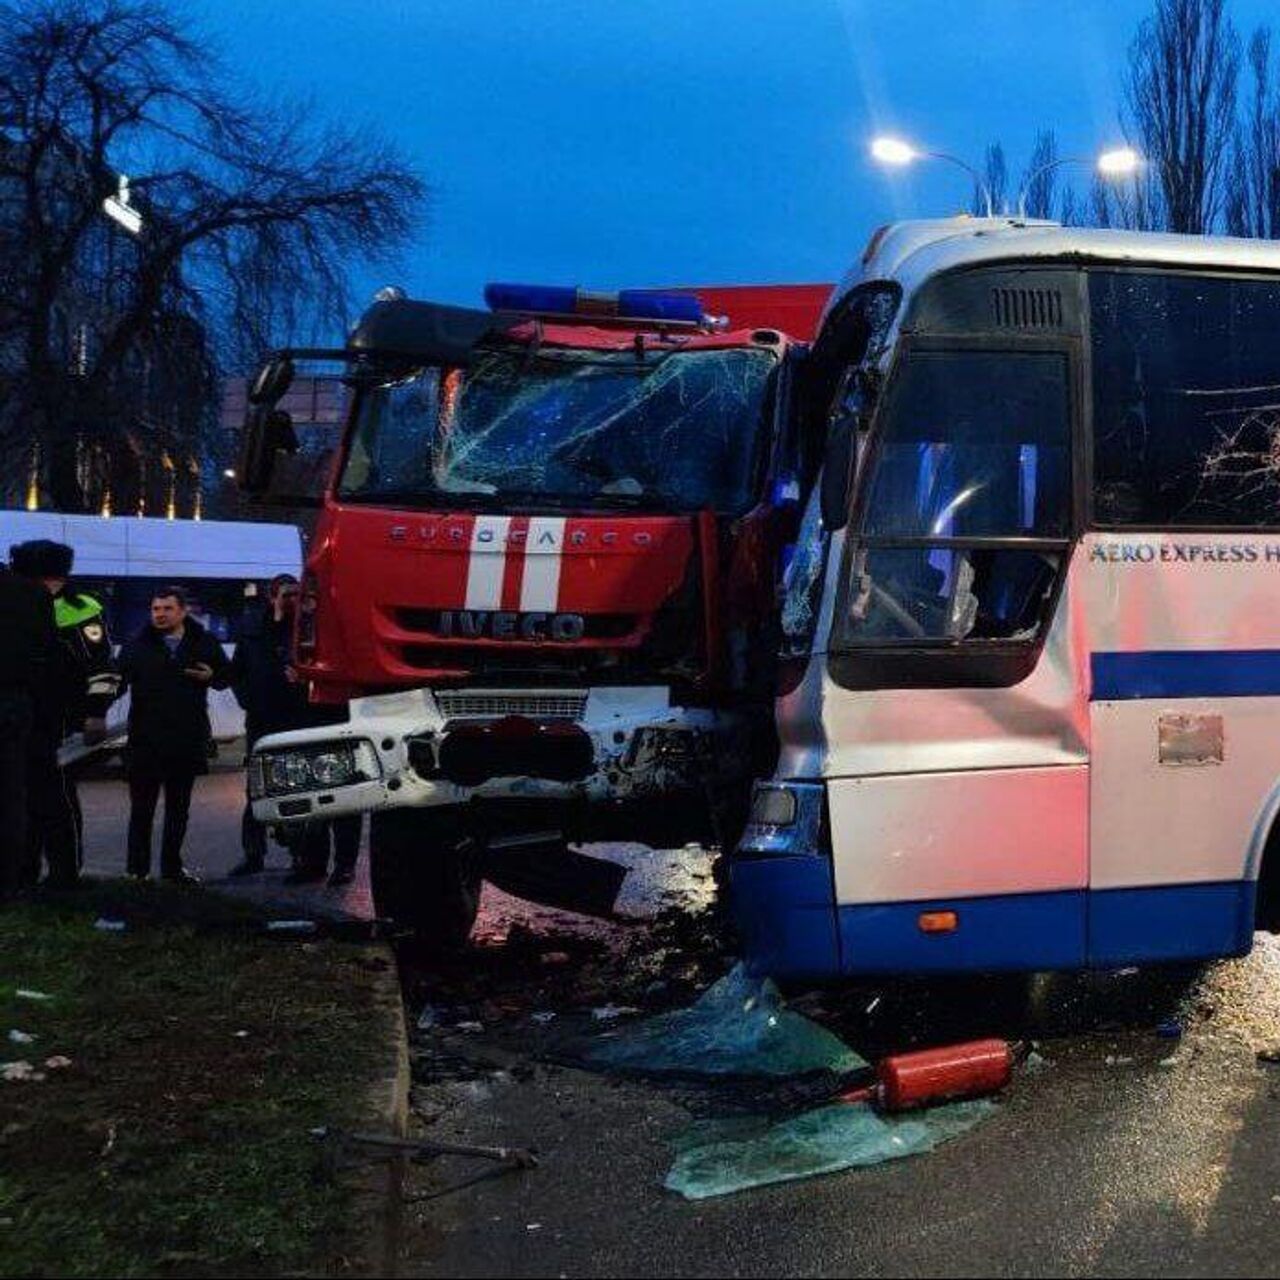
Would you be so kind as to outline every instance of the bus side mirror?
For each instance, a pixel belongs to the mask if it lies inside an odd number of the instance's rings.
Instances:
[[[844,414],[833,423],[829,431],[820,479],[821,488],[820,495],[822,523],[824,528],[830,531],[842,529],[847,522],[849,514],[850,486],[855,455],[855,443],[860,419],[856,414]]]
[[[299,444],[290,415],[285,411],[273,408],[266,404],[256,404],[251,400],[246,412],[237,477],[241,489],[248,494],[259,495],[270,490],[278,453],[297,454]]]

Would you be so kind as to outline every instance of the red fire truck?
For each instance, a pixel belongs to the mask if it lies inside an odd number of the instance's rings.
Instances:
[[[569,844],[617,837],[661,847],[697,839],[729,844],[743,819],[752,777],[771,766],[775,599],[807,468],[789,431],[787,407],[798,363],[828,290],[825,285],[590,294],[576,289],[490,285],[485,312],[410,300],[391,290],[364,314],[340,352],[283,351],[264,366],[252,388],[240,472],[243,486],[261,494],[298,459],[296,435],[278,405],[299,358],[341,358],[351,393],[348,417],[306,563],[295,657],[315,703],[346,706],[347,719],[262,740],[249,764],[255,815],[269,824],[304,823],[352,812],[371,812],[371,878],[378,913],[440,942],[464,939],[473,922],[482,878],[541,897],[527,868],[538,865],[543,882],[592,879]],[[575,901],[552,886],[548,901]]]

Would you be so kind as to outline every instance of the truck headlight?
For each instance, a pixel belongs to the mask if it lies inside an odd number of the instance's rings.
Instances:
[[[335,787],[376,780],[381,777],[381,764],[371,742],[363,738],[311,744],[295,748],[268,749],[252,754],[249,769],[249,791],[251,799]]]

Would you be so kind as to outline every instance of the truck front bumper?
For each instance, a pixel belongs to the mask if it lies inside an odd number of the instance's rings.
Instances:
[[[250,793],[255,818],[266,824],[285,824],[393,808],[455,805],[475,800],[548,800],[607,803],[690,792],[750,774],[752,729],[745,714],[672,705],[667,688],[623,687],[582,690],[419,690],[352,700],[348,723],[274,734],[256,743],[250,762]]]

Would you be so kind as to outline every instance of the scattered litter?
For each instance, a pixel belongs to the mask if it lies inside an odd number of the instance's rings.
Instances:
[[[1026,1056],[1023,1063],[1023,1069],[1028,1073],[1035,1073],[1049,1067],[1053,1064],[1037,1051],[1031,1050]]]
[[[868,1063],[836,1036],[801,1015],[786,1009],[775,985],[770,980],[753,977],[740,965],[705,991],[693,1006],[652,1017],[597,1040],[585,1054],[588,1062],[599,1067],[657,1073],[684,1073],[707,1076],[760,1076],[783,1077],[821,1071],[845,1074],[865,1068]]]
[[[318,928],[317,923],[313,920],[291,919],[293,920],[271,920],[266,926],[268,932],[284,933],[302,935],[312,934],[316,933]]]
[[[100,917],[93,922],[95,930],[106,932],[124,932],[126,928],[126,922],[122,920],[112,919],[104,917]]]
[[[1183,1033],[1183,1027],[1181,1021],[1175,1018],[1169,1018],[1159,1023],[1155,1029],[1155,1034],[1159,1037],[1165,1039],[1179,1039]]]
[[[72,1059],[61,1055],[55,1055],[45,1059],[44,1066],[50,1070],[63,1070],[72,1067]]]
[[[638,1014],[642,1010],[633,1006],[616,1006],[612,1004],[592,1008],[592,1018],[596,1021],[611,1021],[623,1016]]]
[[[540,958],[540,963],[545,966],[558,966],[570,963],[571,959],[569,953],[562,951],[552,951],[543,954]]]
[[[1180,1058],[1175,1054],[1158,1061],[1158,1066],[1166,1069],[1175,1067],[1180,1064]]]
[[[857,1167],[864,1167],[930,1150],[988,1117],[997,1109],[989,1100],[955,1102],[906,1117],[882,1116],[869,1106],[826,1105],[775,1123],[761,1117],[696,1123],[678,1140],[676,1157],[663,1185],[691,1201]]]
[[[1128,966],[1115,971],[1113,976],[1118,977],[1126,977],[1136,975],[1140,969],[1136,966]]]
[[[540,1025],[546,1025],[556,1019],[557,1015],[555,1011],[537,1011],[531,1014],[531,1020]]]
[[[416,1024],[418,1030],[428,1030],[438,1025],[440,1012],[436,1007],[430,1004],[424,1004]]]
[[[528,1231],[535,1231],[541,1229],[542,1224],[536,1222],[527,1224],[526,1229]]]
[[[15,998],[31,1001],[50,1001],[54,998],[46,993],[31,989],[19,988],[14,991]]]
[[[455,1029],[462,1032],[474,1034],[483,1032],[485,1028],[482,1023],[475,1021],[463,1021],[456,1024]]]
[[[234,1038],[248,1038],[250,1034],[248,1030],[241,1029],[234,1032]]]
[[[43,1074],[36,1071],[30,1062],[25,1060],[0,1063],[0,1080],[7,1082],[41,1081],[45,1078]]]
[[[881,995],[876,995],[868,1005],[865,1011],[866,1015],[871,1015],[881,1003],[883,998]]]
[[[1132,1056],[1125,1056],[1107,1055],[1105,1059],[1105,1065],[1110,1066],[1122,1066],[1131,1064],[1134,1060]]]
[[[8,1040],[13,1043],[18,1044],[29,1044],[34,1042],[36,1038],[33,1034],[16,1029],[11,1029],[8,1033]]]

